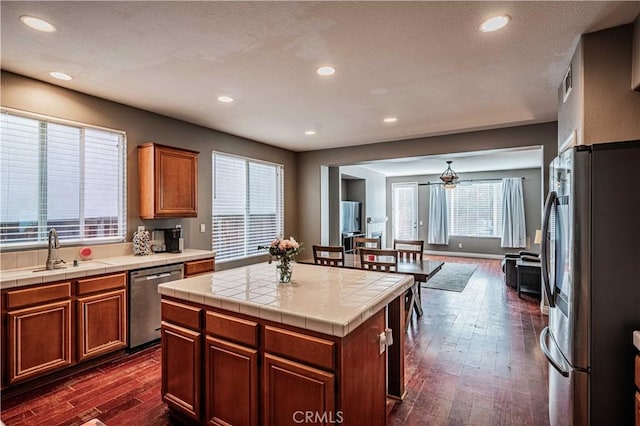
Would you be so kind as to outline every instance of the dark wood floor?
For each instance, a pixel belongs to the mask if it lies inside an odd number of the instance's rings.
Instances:
[[[518,298],[514,291],[503,284],[499,260],[472,259],[440,257],[447,262],[474,263],[478,266],[464,291],[460,293],[429,289],[422,289],[425,316],[412,322],[406,341],[406,377],[408,394],[406,400],[392,409],[389,423],[393,425],[548,425],[547,385],[547,364],[538,347],[538,337],[546,318],[539,313],[538,303]],[[160,398],[160,349],[156,346],[130,356],[123,360],[103,366],[3,402],[0,418],[7,425],[80,425],[96,417],[107,425],[170,425],[166,407]]]

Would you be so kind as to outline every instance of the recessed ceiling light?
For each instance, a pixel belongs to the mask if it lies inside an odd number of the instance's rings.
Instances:
[[[226,96],[219,96],[217,99],[219,102],[228,103],[234,102],[234,100],[232,97]]]
[[[36,17],[24,15],[19,18],[23,23],[31,28],[35,29],[39,31],[48,32],[53,32],[57,30],[53,25],[48,22]]]
[[[394,123],[398,121],[399,120],[395,117],[387,117],[382,120],[386,123]]]
[[[329,66],[325,66],[318,68],[316,72],[320,75],[323,76],[329,76],[334,74],[336,70],[333,67]]]
[[[510,16],[505,14],[499,16],[493,17],[487,20],[479,27],[482,32],[490,32],[498,30],[506,26],[509,22],[511,18]]]
[[[49,74],[53,77],[60,80],[71,80],[72,78],[71,76],[65,73],[61,72],[50,72]]]
[[[305,135],[315,135],[316,133],[315,131],[311,130],[307,130],[306,132],[305,130]]]

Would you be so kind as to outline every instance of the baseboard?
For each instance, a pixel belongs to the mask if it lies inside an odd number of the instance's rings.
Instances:
[[[505,255],[501,254],[491,254],[475,253],[455,252],[443,251],[425,250],[423,254],[432,255],[436,255],[458,257],[484,258],[493,259],[503,259]]]

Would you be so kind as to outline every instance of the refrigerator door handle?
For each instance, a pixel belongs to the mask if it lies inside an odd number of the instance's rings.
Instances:
[[[549,240],[548,235],[550,218],[553,207],[557,198],[557,193],[554,191],[550,191],[547,197],[545,204],[542,227],[541,258],[541,272],[545,290],[549,304],[551,308],[555,307],[555,298],[551,287],[549,273],[548,244]]]
[[[542,331],[540,335],[540,345],[541,349],[551,365],[564,377],[569,377],[570,373],[570,366],[563,360],[557,361],[559,360],[554,359],[549,348],[547,344],[547,339],[550,332],[549,327],[545,327]]]

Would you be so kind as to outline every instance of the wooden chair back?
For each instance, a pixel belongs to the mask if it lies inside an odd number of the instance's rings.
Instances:
[[[398,253],[396,250],[384,249],[374,249],[361,247],[359,250],[360,265],[361,269],[385,272],[397,272],[398,258]]]
[[[361,248],[372,248],[381,249],[381,239],[377,238],[355,237],[353,241],[354,241],[354,247],[356,254],[358,253]]]
[[[400,259],[415,260],[421,260],[423,256],[424,242],[423,240],[404,240],[394,239],[393,248],[398,251],[398,255]]]
[[[325,266],[344,267],[345,255],[345,250],[344,246],[328,246],[312,245],[314,260],[314,264]]]

